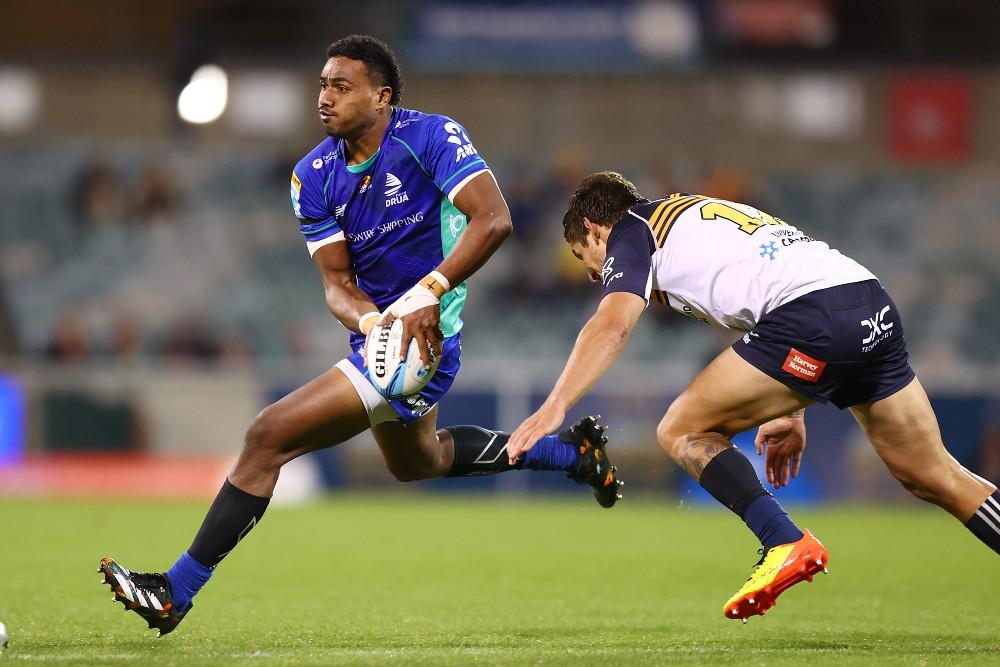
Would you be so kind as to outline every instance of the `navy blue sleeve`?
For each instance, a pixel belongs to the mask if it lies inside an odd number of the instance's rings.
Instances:
[[[628,214],[624,219],[617,223],[608,237],[606,259],[601,272],[601,277],[605,295],[614,292],[629,292],[638,295],[648,302],[650,294],[652,278],[652,257],[655,247],[650,229],[643,221]]]

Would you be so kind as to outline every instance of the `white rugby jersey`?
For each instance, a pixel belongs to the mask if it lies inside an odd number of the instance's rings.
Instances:
[[[607,242],[607,254],[601,276],[605,293],[624,291],[640,294],[648,303],[651,298],[699,321],[748,332],[767,313],[807,292],[876,278],[864,266],[783,221],[747,205],[696,195],[676,194],[660,200],[634,205],[613,228]]]

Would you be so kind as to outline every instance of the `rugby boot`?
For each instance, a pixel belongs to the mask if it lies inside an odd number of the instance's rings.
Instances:
[[[819,572],[827,573],[828,551],[808,530],[804,530],[802,539],[795,542],[759,550],[761,557],[754,572],[746,582],[726,603],[723,610],[726,617],[732,619],[741,619],[745,623],[750,616],[763,614],[776,604],[777,597],[785,590],[803,581],[812,581],[814,575]]]
[[[171,588],[169,581],[164,574],[156,573],[136,573],[122,566],[109,557],[103,557],[97,570],[104,575],[103,583],[107,583],[115,594],[113,600],[122,603],[125,609],[133,611],[146,621],[150,629],[157,629],[160,637],[174,630],[193,606],[192,604],[182,612],[177,610],[173,603]]]
[[[574,445],[581,457],[580,464],[576,472],[567,475],[578,483],[591,485],[596,500],[602,507],[610,508],[622,497],[621,490],[625,483],[617,478],[617,469],[608,459],[606,448],[608,441],[606,434],[606,427],[602,427],[598,422],[599,417],[589,416],[580,420],[558,435],[563,442]]]

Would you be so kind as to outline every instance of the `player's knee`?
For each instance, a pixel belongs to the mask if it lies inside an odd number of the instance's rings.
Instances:
[[[255,455],[272,457],[278,453],[282,447],[281,428],[277,417],[273,408],[269,406],[260,412],[251,423],[246,432],[244,439],[244,450],[248,453]]]
[[[415,465],[410,461],[405,463],[389,463],[387,467],[395,479],[400,482],[413,482],[427,479],[436,476],[428,474],[426,470],[421,466]]]
[[[678,419],[672,408],[666,413],[657,426],[656,433],[657,441],[661,448],[675,461],[679,460],[679,445],[681,440],[688,433],[683,421]]]
[[[918,470],[906,469],[892,469],[893,476],[914,496],[920,500],[944,507],[950,507],[956,495],[960,481],[955,471],[950,470],[948,466],[932,466]]]

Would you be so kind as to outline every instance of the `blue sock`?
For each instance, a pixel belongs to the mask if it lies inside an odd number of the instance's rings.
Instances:
[[[573,473],[578,469],[580,458],[575,446],[562,441],[557,435],[548,435],[542,437],[524,456],[521,467],[534,470],[560,470]]]
[[[742,517],[747,526],[753,531],[765,548],[769,548],[797,541],[803,537],[803,533],[793,522],[774,497],[770,495],[763,495],[752,501],[747,507]]]
[[[188,552],[184,552],[170,569],[166,572],[166,576],[170,583],[174,604],[179,611],[183,611],[190,607],[193,598],[208,581],[213,573],[214,569],[203,565],[191,556]]]

